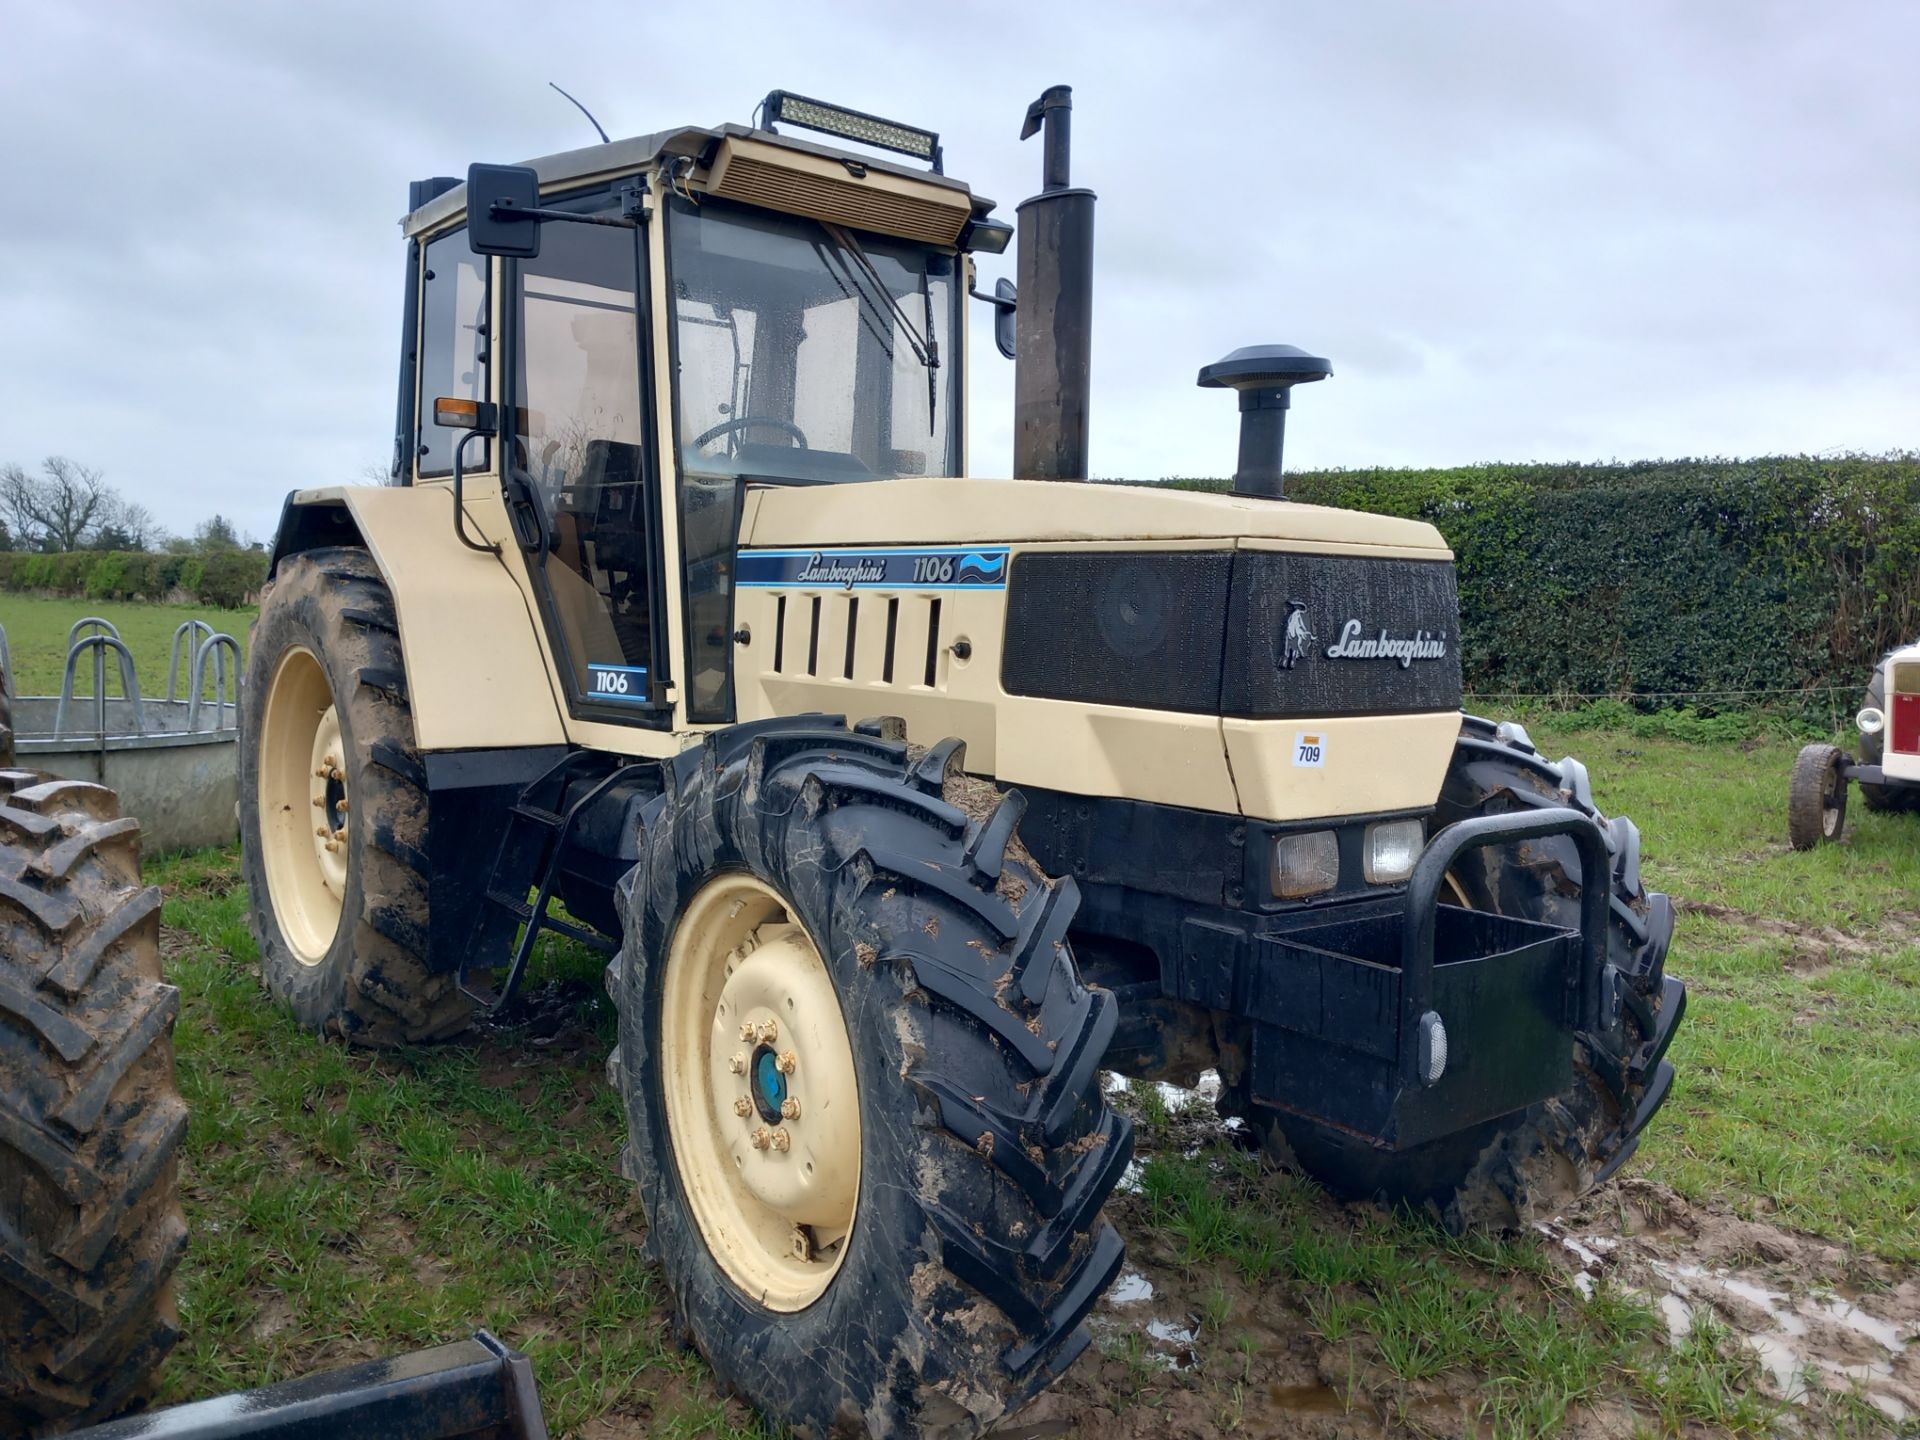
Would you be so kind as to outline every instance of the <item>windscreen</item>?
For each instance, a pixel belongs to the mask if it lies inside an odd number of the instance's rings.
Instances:
[[[677,395],[681,468],[687,472],[819,483],[910,475],[949,475],[958,471],[958,366],[951,342],[957,300],[955,255],[806,218],[784,216],[705,198],[697,207],[677,198],[670,207],[669,251],[677,351]]]

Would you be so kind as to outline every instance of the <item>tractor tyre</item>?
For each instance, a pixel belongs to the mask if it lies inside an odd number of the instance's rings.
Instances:
[[[1788,833],[1792,849],[1804,851],[1839,838],[1843,830],[1847,804],[1847,781],[1841,770],[1848,758],[1838,747],[1823,742],[1804,746],[1795,759],[1791,777],[1788,810]]]
[[[1863,801],[1869,810],[1877,812],[1904,812],[1920,808],[1920,785],[1906,784],[1900,785],[1870,784],[1862,782],[1858,787]],[[1883,763],[1885,734],[1860,735],[1861,763],[1875,765]],[[1884,666],[1877,666],[1867,689],[1864,705],[1885,711]]]
[[[392,598],[370,555],[359,549],[327,548],[297,554],[280,563],[250,633],[240,766],[243,861],[265,985],[309,1028],[360,1045],[386,1047],[444,1039],[467,1027],[474,1007],[453,973],[433,973],[426,964],[429,909],[426,779],[417,751]]]
[[[624,943],[607,976],[621,1019],[609,1076],[624,1094],[630,1131],[622,1168],[638,1185],[648,1216],[647,1253],[661,1265],[690,1337],[725,1385],[801,1435],[976,1436],[1056,1377],[1089,1342],[1082,1320],[1122,1263],[1123,1244],[1101,1209],[1131,1156],[1130,1124],[1104,1105],[1098,1068],[1117,1016],[1112,995],[1083,985],[1066,938],[1078,891],[1033,869],[1013,837],[1025,801],[1013,794],[978,821],[941,797],[962,752],[951,740],[912,760],[905,748],[819,716],[723,731],[668,765],[664,793],[647,811],[641,861],[618,887]]]
[[[171,1036],[179,992],[162,982],[158,940],[159,890],[140,886],[136,820],[119,818],[112,791],[87,783],[0,769],[0,1435],[19,1437],[102,1420],[139,1402],[178,1335],[172,1275],[187,1242],[175,1166],[188,1115],[175,1086]]]
[[[1511,1230],[1556,1213],[1614,1173],[1636,1150],[1643,1128],[1668,1095],[1674,1072],[1665,1055],[1685,1008],[1685,986],[1664,974],[1675,914],[1668,896],[1643,888],[1639,831],[1626,817],[1605,818],[1593,803],[1586,767],[1570,757],[1555,766],[1537,753],[1523,730],[1466,715],[1432,824],[1436,829],[1471,817],[1549,806],[1575,807],[1600,824],[1611,857],[1609,961],[1602,994],[1619,996],[1620,1024],[1605,1033],[1575,1035],[1573,1085],[1562,1095],[1431,1142],[1391,1154],[1319,1125],[1251,1106],[1248,1121],[1278,1159],[1303,1170],[1339,1196],[1385,1200],[1433,1214],[1450,1230]],[[1580,922],[1580,859],[1571,839],[1555,837],[1518,847],[1492,847],[1466,853],[1450,876],[1453,903],[1578,930]]]

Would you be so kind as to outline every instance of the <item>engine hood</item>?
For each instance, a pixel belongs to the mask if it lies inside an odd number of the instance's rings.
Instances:
[[[749,489],[741,527],[744,546],[814,546],[1148,541],[1182,546],[1212,542],[1224,548],[1280,549],[1445,560],[1452,555],[1436,528],[1423,522],[1292,502],[1132,485],[948,478],[891,480],[829,486],[755,486]]]

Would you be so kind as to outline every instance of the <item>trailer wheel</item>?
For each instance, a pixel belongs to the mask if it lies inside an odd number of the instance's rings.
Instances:
[[[1824,841],[1836,841],[1843,831],[1847,802],[1847,782],[1842,770],[1847,758],[1837,746],[1817,742],[1806,746],[1797,755],[1791,777],[1788,810],[1789,841],[1795,850],[1808,851]]]
[[[1668,1095],[1675,1074],[1665,1055],[1685,1008],[1685,988],[1664,972],[1675,917],[1670,900],[1641,883],[1639,829],[1626,817],[1607,818],[1594,806],[1586,767],[1570,757],[1554,765],[1536,752],[1523,730],[1466,716],[1436,812],[1436,828],[1475,816],[1547,805],[1571,806],[1593,817],[1606,836],[1611,858],[1609,960],[1602,993],[1618,1001],[1620,1024],[1604,1032],[1576,1035],[1573,1085],[1560,1096],[1429,1143],[1390,1155],[1307,1121],[1251,1106],[1247,1118],[1281,1163],[1296,1165],[1337,1194],[1402,1203],[1435,1214],[1450,1230],[1509,1229],[1554,1213],[1613,1174],[1634,1152],[1646,1124]],[[1578,928],[1580,861],[1571,840],[1552,838],[1522,847],[1493,847],[1467,854],[1450,877],[1453,903]]]
[[[0,769],[0,1436],[32,1435],[46,1427],[102,1420],[138,1401],[177,1337],[172,1275],[187,1242],[176,1181],[176,1156],[187,1118],[174,1081],[171,1035],[179,993],[161,980],[158,935],[159,890],[139,885],[137,821],[119,818],[113,792],[92,784]]]
[[[1105,1107],[1097,1070],[1116,1017],[1111,995],[1083,986],[1064,936],[1078,899],[1071,882],[1051,883],[1008,847],[1024,802],[1013,796],[975,822],[941,798],[955,743],[910,766],[904,747],[812,718],[722,733],[669,766],[665,795],[648,810],[641,862],[618,889],[625,942],[607,980],[620,1011],[620,1044],[608,1068],[625,1095],[630,1135],[622,1166],[638,1184],[649,1216],[648,1252],[662,1266],[693,1341],[725,1384],[801,1434],[976,1435],[1051,1380],[1088,1342],[1082,1319],[1119,1267],[1123,1246],[1101,1208],[1132,1152],[1129,1123]]]
[[[1920,785],[1909,784],[1891,785],[1860,782],[1858,788],[1862,799],[1868,809],[1877,812],[1902,812],[1920,808]],[[1880,764],[1884,756],[1884,733],[1860,736],[1861,761],[1865,764]],[[1864,705],[1885,711],[1884,668],[1877,666],[1867,688]]]
[[[371,557],[362,550],[330,548],[296,554],[280,564],[250,634],[240,767],[243,862],[265,984],[308,1028],[359,1044],[382,1047],[439,1040],[466,1028],[474,1008],[452,974],[431,972],[425,961],[428,930],[426,781],[415,744],[392,598]]]

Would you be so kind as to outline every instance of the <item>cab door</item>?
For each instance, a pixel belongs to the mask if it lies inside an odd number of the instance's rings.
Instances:
[[[542,228],[539,256],[506,264],[513,312],[507,317],[511,411],[503,426],[512,441],[507,493],[572,713],[577,718],[656,726],[669,724],[664,611],[660,594],[660,483],[646,389],[647,301],[645,227],[550,222]],[[546,203],[591,214],[618,215],[620,203],[610,191]]]

